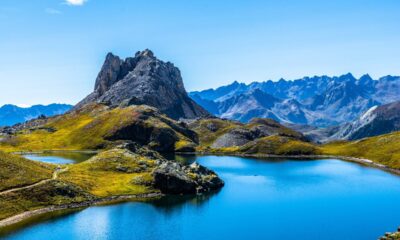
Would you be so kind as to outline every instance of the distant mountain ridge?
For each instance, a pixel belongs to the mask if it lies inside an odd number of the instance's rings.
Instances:
[[[15,105],[8,104],[0,107],[0,126],[10,126],[15,124],[20,123],[36,118],[41,115],[47,116],[47,117],[65,113],[72,108],[72,105],[64,104],[37,105],[34,105],[30,107],[24,108]]]
[[[353,120],[372,107],[400,100],[400,77],[390,75],[374,80],[367,74],[357,79],[349,73],[338,77],[321,76],[307,77],[295,80],[286,80],[282,79],[278,81],[255,82],[248,84],[240,83],[236,81],[231,84],[214,89],[190,92],[189,96],[208,111],[220,117],[246,122],[255,117],[269,117],[283,123],[302,124],[324,127],[342,124]]]
[[[354,121],[350,123],[345,124],[338,129],[331,137],[332,140],[340,139],[353,140],[385,134],[390,133],[396,131],[400,131],[400,101],[395,102],[379,106],[375,106],[371,108]]]

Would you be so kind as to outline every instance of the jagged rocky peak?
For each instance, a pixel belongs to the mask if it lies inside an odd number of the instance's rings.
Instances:
[[[119,106],[138,105],[142,104],[152,106],[157,108],[163,113],[174,119],[186,118],[190,119],[209,116],[209,113],[189,98],[185,89],[179,69],[169,62],[164,62],[156,58],[151,50],[147,49],[146,50],[137,52],[134,57],[129,57],[124,60],[116,56],[111,53],[107,54],[105,61],[97,77],[94,91],[78,104],[75,108],[79,108],[88,103],[96,102],[103,103],[113,107]]]

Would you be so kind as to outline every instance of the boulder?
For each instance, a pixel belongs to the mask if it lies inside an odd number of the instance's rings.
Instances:
[[[197,194],[219,189],[224,186],[224,182],[212,171],[196,163],[194,163],[188,166],[184,166],[177,162],[165,161],[161,165],[157,167],[153,173],[154,179],[154,187],[160,189],[162,193],[169,194]]]

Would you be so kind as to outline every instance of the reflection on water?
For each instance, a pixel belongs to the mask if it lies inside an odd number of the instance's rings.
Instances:
[[[77,163],[85,161],[95,155],[96,155],[96,152],[91,152],[65,151],[47,151],[49,152],[37,153],[27,154],[23,154],[24,157],[27,158],[31,160],[44,162],[48,163],[59,164],[64,164]]]
[[[199,196],[172,196],[145,202],[129,202],[113,205],[91,207],[79,212],[75,212],[49,220],[39,219],[25,227],[3,236],[7,239],[199,239],[318,239],[375,239],[387,231],[395,229],[399,223],[400,210],[397,206],[400,199],[400,177],[375,169],[334,159],[326,160],[273,160],[220,156],[179,156],[179,161],[190,163],[194,160],[215,170],[224,180],[226,184],[224,188],[218,192]]]

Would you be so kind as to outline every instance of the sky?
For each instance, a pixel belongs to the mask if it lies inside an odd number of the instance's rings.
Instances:
[[[400,75],[400,0],[337,0],[333,1],[307,0],[270,0],[147,0],[0,0],[0,104],[14,104],[25,106],[36,104],[63,103],[75,104],[93,90],[95,79],[108,52],[124,57],[133,56],[136,51],[150,48],[160,60],[173,62],[181,71],[185,86],[188,91],[213,88],[236,81],[245,82],[300,78],[304,76],[325,75],[339,75],[351,72],[357,77],[367,72],[374,78],[386,75]]]

